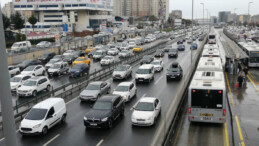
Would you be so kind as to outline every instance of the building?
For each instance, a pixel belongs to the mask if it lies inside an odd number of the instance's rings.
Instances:
[[[237,15],[237,22],[242,24],[247,23],[248,23],[250,19],[250,15],[246,15],[248,14],[244,15]]]
[[[159,16],[159,12],[158,14],[159,10],[159,7],[160,9],[159,4],[159,0],[150,0],[151,2],[150,6],[151,5],[150,9],[151,8],[150,12],[151,10],[151,15],[153,15],[158,18]]]
[[[161,4],[162,3],[161,5],[160,3],[160,7],[159,14],[160,14],[159,18],[163,20],[165,22],[168,20],[169,16],[169,0],[159,0]]]
[[[169,17],[174,20],[177,19],[182,19],[182,11],[180,10],[172,10],[172,12],[171,12]]]
[[[218,23],[218,18],[215,16],[211,16],[211,24],[215,25],[216,24]]]
[[[227,23],[231,21],[230,19],[232,18],[230,18],[231,16],[230,17],[231,13],[230,11],[221,11],[223,12],[219,12],[218,17],[218,22],[221,23]]]
[[[251,17],[251,21],[254,23],[259,23],[259,15],[255,15]]]
[[[113,9],[114,7],[113,12],[112,14],[115,16],[131,16],[132,11],[131,10],[132,1],[130,0],[112,0],[114,1],[113,5],[114,3]]]
[[[74,31],[80,32],[89,29],[95,29],[99,28],[102,23],[108,21],[106,20],[112,17],[110,14],[113,10],[113,0],[57,0],[59,1],[53,0],[46,0],[42,1],[36,0],[13,0],[15,10],[24,11],[33,11],[33,12],[38,20],[38,23],[35,25],[37,29],[36,30],[50,31],[53,27],[58,29],[65,28],[62,30],[71,32]],[[29,30],[32,26],[26,22],[26,26]]]
[[[11,18],[11,15],[15,14],[15,12],[14,7],[12,2],[8,2],[10,3],[6,3],[4,7],[2,9],[2,14],[3,14],[9,18]]]
[[[195,19],[195,23],[199,25],[207,25],[211,23],[211,19],[203,18],[205,19],[202,18],[198,18],[200,19]]]
[[[150,10],[151,5],[151,1],[149,0],[132,0],[132,16],[142,17],[144,16],[148,16],[152,13],[150,12],[151,8]]]

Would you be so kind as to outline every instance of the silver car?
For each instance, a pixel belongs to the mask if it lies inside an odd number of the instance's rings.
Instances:
[[[132,73],[132,67],[129,65],[122,65],[118,66],[114,71],[113,74],[113,80],[120,79],[128,79],[126,78],[131,77]]]
[[[89,84],[88,85],[85,90],[84,90],[80,93],[80,97],[81,101],[95,101],[103,95],[105,94],[109,94],[110,92],[111,87],[110,83],[109,83],[102,81],[96,81],[98,82],[93,82]]]
[[[119,54],[119,58],[123,58],[130,57],[131,56],[131,52],[128,50],[122,50]]]

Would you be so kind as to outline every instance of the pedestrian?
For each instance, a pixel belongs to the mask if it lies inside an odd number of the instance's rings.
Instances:
[[[238,69],[237,73],[239,73],[242,69],[241,63],[239,61],[238,64]]]
[[[241,88],[243,83],[243,78],[240,74],[238,77],[238,80],[237,80],[239,84],[239,88]]]
[[[233,62],[231,60],[230,65],[230,74],[233,74],[234,68]]]
[[[248,73],[248,67],[246,65],[245,68],[243,70],[245,74],[246,77]]]

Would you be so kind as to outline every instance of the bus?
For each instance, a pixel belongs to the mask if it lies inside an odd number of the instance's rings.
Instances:
[[[202,53],[202,57],[220,57],[220,53],[218,49],[214,49],[210,48],[211,49],[205,49],[205,47]]]
[[[241,45],[244,52],[246,52],[246,53],[248,56],[249,57],[247,61],[246,62],[247,66],[250,67],[259,67],[259,46],[254,44],[247,44],[245,43]]]
[[[221,58],[217,57],[201,57],[197,67],[196,70],[197,71],[216,71],[223,72],[223,70]]]
[[[213,33],[212,33],[208,35],[208,44],[216,44],[216,35]]]

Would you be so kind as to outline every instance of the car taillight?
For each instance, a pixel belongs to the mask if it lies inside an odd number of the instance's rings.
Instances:
[[[223,109],[223,116],[226,116],[226,109]]]
[[[191,114],[191,108],[188,108],[188,114]]]
[[[197,92],[195,91],[197,90],[192,90],[193,93]]]
[[[218,91],[219,94],[223,93],[221,92],[223,91]]]

